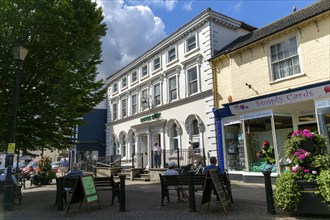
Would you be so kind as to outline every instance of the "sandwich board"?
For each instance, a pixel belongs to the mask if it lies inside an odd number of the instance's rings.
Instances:
[[[83,176],[78,179],[74,188],[73,194],[67,209],[67,214],[69,210],[71,205],[72,204],[80,202],[79,210],[81,207],[83,202],[85,201],[87,205],[87,206],[89,210],[89,208],[88,204],[98,202],[100,208],[101,210],[101,206],[98,194],[95,185],[94,180],[92,176]]]
[[[218,170],[209,170],[206,174],[203,191],[200,207],[200,211],[203,204],[208,203],[208,208],[211,200],[212,190],[214,190],[217,196],[217,197],[220,201],[222,207],[225,213],[226,214],[227,214],[226,207],[228,205],[230,205],[230,200],[225,189]]]

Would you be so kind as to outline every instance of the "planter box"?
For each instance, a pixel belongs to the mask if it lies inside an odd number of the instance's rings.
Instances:
[[[297,214],[300,215],[323,215],[330,216],[330,206],[326,203],[321,201],[323,199],[321,195],[315,194],[315,191],[309,190],[311,191],[301,191],[302,197],[302,199],[299,207],[297,211]]]
[[[299,206],[297,212],[298,215],[325,215],[330,216],[330,207],[328,203],[323,202],[323,197],[320,195],[315,193],[316,191],[316,181],[311,181],[309,182],[305,180],[298,180],[296,181],[301,188],[301,192],[302,198]]]

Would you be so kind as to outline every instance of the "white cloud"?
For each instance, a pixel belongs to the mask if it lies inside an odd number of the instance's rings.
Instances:
[[[103,44],[102,46],[103,50],[102,57],[103,62],[98,69],[99,73],[98,78],[102,78],[104,79],[120,69],[152,47],[166,36],[164,24],[160,18],[154,15],[151,9],[147,6],[139,5],[129,6],[122,0],[113,0],[109,1],[105,0],[97,0],[97,3],[102,6],[105,18],[104,20],[107,24],[108,28],[107,35],[102,40]]]
[[[168,11],[172,11],[175,7],[178,2],[178,0],[128,0],[129,3],[133,5],[142,5],[155,6],[159,8],[164,8]]]
[[[184,11],[188,12],[192,10],[192,5],[193,1],[192,0],[190,1],[185,1],[182,7]]]
[[[243,2],[241,1],[239,2],[233,6],[233,11],[236,12],[240,12],[243,6]]]

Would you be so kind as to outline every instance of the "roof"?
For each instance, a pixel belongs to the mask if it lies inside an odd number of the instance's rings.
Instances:
[[[211,18],[217,19],[225,23],[229,26],[234,26],[232,27],[244,29],[248,31],[252,31],[257,29],[257,28],[243,22],[214,11],[210,8],[206,8],[206,9],[186,23],[180,27],[175,31],[166,37],[158,43],[139,56],[131,62],[126,65],[117,71],[111,74],[106,80],[109,80],[115,77],[119,74],[124,70],[132,66],[136,65],[136,62],[140,62],[145,59],[148,54],[156,53],[161,48],[170,45],[175,41],[178,41],[178,36],[183,36],[190,31],[196,27],[198,27],[201,22],[206,21]]]
[[[255,42],[269,36],[302,22],[306,20],[321,14],[329,10],[330,6],[330,0],[322,0],[315,3],[305,8],[295,12],[289,15],[266,26],[256,30],[252,32],[237,38],[219,51],[209,60],[212,60],[224,54],[232,52]]]

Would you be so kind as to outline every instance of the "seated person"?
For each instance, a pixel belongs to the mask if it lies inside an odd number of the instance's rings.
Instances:
[[[72,170],[71,170],[63,177],[66,178],[72,178],[70,179],[81,177],[79,176],[83,176],[83,174],[84,174],[82,170],[79,170],[79,163],[74,163],[72,166]]]
[[[210,165],[206,166],[203,171],[203,174],[208,174],[206,173],[210,170],[214,170],[214,169],[219,171],[220,173],[220,169],[219,166],[215,165],[217,164],[217,160],[216,157],[210,157]]]
[[[165,171],[164,175],[179,175],[179,172],[176,170],[175,169],[176,163],[172,161],[169,161],[168,164],[168,170]],[[180,189],[175,186],[169,186],[170,189],[177,189],[177,192],[178,202],[182,202],[183,200],[181,198]]]
[[[31,187],[33,183],[35,185],[41,186],[40,178],[38,172],[35,170],[34,170],[32,166],[29,169],[29,173],[27,179],[30,179],[31,181]]]
[[[7,173],[7,168],[5,168],[4,171],[5,172],[1,174],[0,177],[0,181],[5,181]],[[13,174],[12,177],[12,181],[14,185],[15,186],[19,186],[16,178]]]

